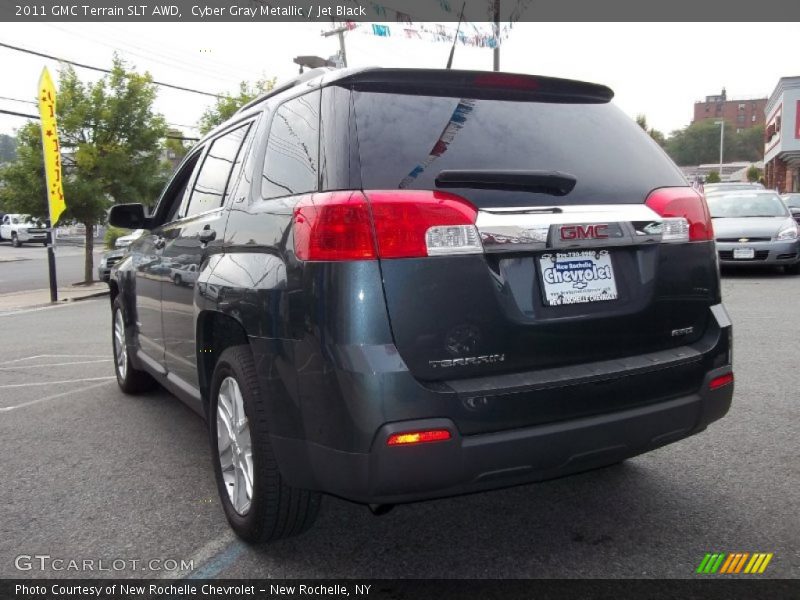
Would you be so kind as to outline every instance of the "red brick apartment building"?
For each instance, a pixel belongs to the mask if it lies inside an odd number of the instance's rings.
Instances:
[[[695,102],[693,123],[711,119],[717,120],[724,119],[729,126],[734,125],[737,131],[765,124],[765,110],[768,100],[767,98],[748,99],[728,99],[725,87],[719,95],[706,96],[705,101]]]

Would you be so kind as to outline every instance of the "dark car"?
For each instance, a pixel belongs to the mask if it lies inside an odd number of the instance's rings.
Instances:
[[[543,480],[613,464],[699,432],[728,412],[732,397],[731,324],[722,303],[711,219],[704,200],[643,130],[611,103],[612,90],[597,84],[505,73],[371,68],[310,72],[254,101],[200,141],[185,158],[149,217],[141,204],[114,206],[109,217],[112,225],[147,230],[112,272],[111,288],[116,374],[121,389],[132,394],[159,382],[207,419],[220,499],[233,530],[249,541],[271,540],[300,532],[313,524],[323,492],[369,505],[377,512],[396,504]],[[156,262],[176,257],[198,268],[193,288],[150,276]]]
[[[795,221],[800,225],[800,193],[788,193],[781,196]]]
[[[97,269],[98,280],[105,282],[109,282],[111,269],[114,265],[122,259],[126,252],[126,248],[117,248],[105,252],[100,259]]]

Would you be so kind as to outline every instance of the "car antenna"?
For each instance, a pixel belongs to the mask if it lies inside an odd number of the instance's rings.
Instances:
[[[457,42],[461,24],[463,19],[466,1],[461,5],[462,7],[460,14],[459,21],[451,50],[449,56],[447,64],[446,69],[450,70],[452,65],[456,44]]]

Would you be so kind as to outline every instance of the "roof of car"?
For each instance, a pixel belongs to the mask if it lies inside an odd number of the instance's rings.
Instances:
[[[260,113],[269,99],[285,94],[289,97],[330,85],[341,85],[365,91],[392,92],[435,95],[446,91],[476,98],[492,97],[501,89],[509,100],[522,100],[534,98],[544,101],[552,101],[582,103],[608,103],[615,93],[605,85],[575,80],[518,73],[465,70],[392,68],[372,67],[338,69],[325,67],[310,70],[280,85],[250,101],[238,110],[231,118],[215,128],[198,141],[198,146],[228,127],[231,123]]]

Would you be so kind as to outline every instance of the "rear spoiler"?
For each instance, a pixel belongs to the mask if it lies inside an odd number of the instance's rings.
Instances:
[[[615,95],[611,89],[603,85],[567,79],[499,72],[428,69],[370,68],[356,71],[346,70],[330,73],[322,85],[336,85],[360,91],[488,99],[566,103],[608,103]]]

